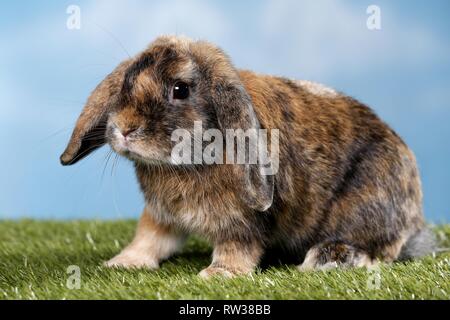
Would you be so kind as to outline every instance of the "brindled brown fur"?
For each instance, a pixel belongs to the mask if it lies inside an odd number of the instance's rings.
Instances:
[[[95,147],[106,141],[118,152],[134,161],[138,178],[146,200],[146,207],[142,219],[152,223],[141,223],[134,242],[119,255],[106,264],[110,266],[154,266],[178,249],[186,235],[196,233],[208,238],[214,245],[213,263],[200,274],[206,277],[217,274],[229,276],[251,272],[265,254],[278,247],[303,262],[302,269],[313,269],[331,266],[368,266],[377,261],[391,262],[397,259],[409,240],[425,228],[422,210],[422,191],[415,158],[402,139],[362,103],[341,93],[321,94],[297,81],[236,70],[223,52],[209,43],[174,37],[161,37],[142,53],[118,67],[94,92],[78,123],[72,140],[62,158],[64,164],[71,164],[89,152],[79,148],[86,139]],[[273,177],[266,178],[257,175],[257,167],[233,165],[173,165],[167,161],[172,147],[171,134],[176,128],[193,128],[193,122],[202,120],[204,128],[235,129],[262,128],[280,130],[280,153],[279,172]],[[180,80],[190,84],[191,96],[185,101],[170,101],[173,83]],[[116,129],[122,131],[137,130],[131,141],[134,152],[119,150],[114,133]]]

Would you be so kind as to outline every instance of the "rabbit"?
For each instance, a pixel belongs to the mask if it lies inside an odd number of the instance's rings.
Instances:
[[[252,273],[271,252],[282,252],[298,261],[298,269],[302,271],[336,268],[370,267],[380,262],[386,263],[423,256],[431,252],[434,245],[432,234],[427,228],[423,215],[421,183],[415,157],[399,136],[366,105],[340,92],[316,83],[260,74],[235,68],[230,59],[220,48],[208,42],[177,36],[161,36],[140,54],[123,62],[97,86],[89,98],[77,122],[69,143],[60,160],[63,165],[72,165],[103,145],[109,144],[114,151],[133,162],[138,180],[145,199],[145,206],[133,241],[119,254],[104,264],[109,267],[158,269],[160,263],[181,249],[187,237],[192,233],[201,236],[213,245],[212,263],[198,274],[205,279],[214,276],[232,277]],[[171,137],[175,129],[192,127],[199,120],[205,129],[215,129],[224,132],[228,129],[279,131],[279,168],[275,174],[262,174],[262,164],[177,164],[172,161],[171,152],[175,144]]]

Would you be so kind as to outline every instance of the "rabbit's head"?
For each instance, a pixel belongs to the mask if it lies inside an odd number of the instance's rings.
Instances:
[[[119,65],[93,92],[80,116],[69,144],[61,159],[63,165],[72,165],[107,142],[116,152],[134,161],[150,164],[174,165],[171,155],[174,144],[172,133],[177,129],[193,129],[195,121],[201,121],[203,129],[218,129],[225,134],[226,129],[259,129],[260,125],[253,108],[251,99],[229,59],[219,48],[205,42],[176,37],[160,37],[151,44],[149,48],[137,56]],[[252,164],[230,165],[230,170],[242,181],[245,197],[244,202],[254,209],[264,211],[271,205],[273,196],[273,177],[262,174],[260,166]]]

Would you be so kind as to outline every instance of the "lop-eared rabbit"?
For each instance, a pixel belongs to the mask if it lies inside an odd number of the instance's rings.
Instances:
[[[180,249],[189,234],[199,234],[214,245],[212,264],[199,273],[201,277],[247,275],[257,267],[266,253],[278,248],[301,263],[299,270],[325,269],[335,267],[369,267],[378,262],[389,262],[425,255],[431,250],[432,242],[423,218],[421,183],[414,155],[398,135],[383,122],[364,104],[334,90],[315,83],[259,74],[235,68],[226,54],[213,44],[180,37],[164,36],[157,39],[143,52],[123,62],[97,86],[89,98],[79,118],[67,148],[61,157],[62,165],[72,165],[102,145],[109,144],[114,151],[132,161],[145,199],[145,206],[133,241],[119,254],[107,262],[105,266],[130,268],[141,267],[153,269]],[[200,121],[204,129],[217,129],[224,133],[230,129],[265,129],[270,133],[276,129],[279,133],[278,171],[271,175],[262,174],[261,163],[221,164],[181,164],[173,162],[172,151],[175,143],[171,137],[175,129],[192,129],[196,121]]]

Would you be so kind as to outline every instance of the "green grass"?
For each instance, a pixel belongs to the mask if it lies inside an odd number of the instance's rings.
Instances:
[[[241,277],[229,280],[217,279],[206,281],[197,277],[197,273],[209,264],[211,249],[206,243],[196,238],[190,239],[184,251],[163,264],[159,271],[137,270],[113,270],[102,267],[101,263],[115,254],[132,238],[136,221],[101,222],[93,221],[61,222],[40,222],[27,220],[15,222],[0,222],[0,299],[450,299],[450,254],[446,253],[412,262],[380,266],[379,287],[367,285],[379,275],[365,270],[337,270],[326,272],[299,273],[294,266],[272,267],[263,271],[259,270],[250,277]],[[81,289],[69,289],[66,285],[69,275],[66,268],[71,265],[79,265],[81,273]],[[450,226],[440,226],[435,229],[445,246],[449,246]]]

